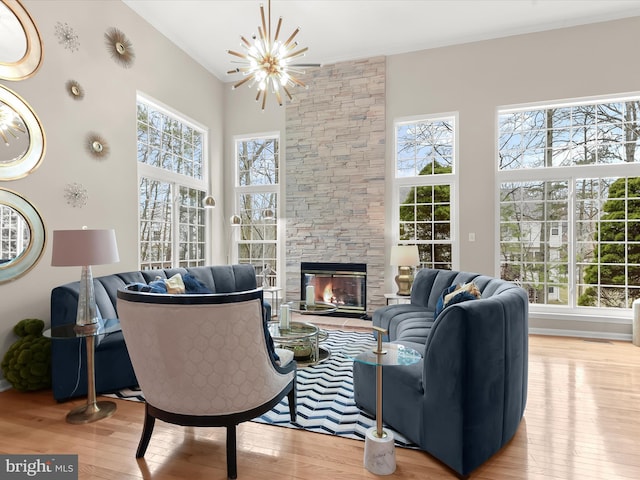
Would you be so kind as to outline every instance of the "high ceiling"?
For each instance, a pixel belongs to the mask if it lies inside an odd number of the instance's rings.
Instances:
[[[326,64],[380,55],[388,55],[475,41],[604,21],[640,15],[640,0],[272,0],[271,5],[271,22],[274,31],[279,16],[284,17],[280,37],[285,40],[299,25],[302,29],[296,38],[301,47],[309,47],[309,52],[300,62]],[[223,81],[233,81],[225,72],[233,67],[233,57],[226,53],[228,49],[240,51],[240,34],[249,39],[260,23],[259,4],[264,3],[266,12],[269,0],[140,0],[122,0],[130,7],[197,61]],[[135,43],[135,35],[132,31],[129,36]]]

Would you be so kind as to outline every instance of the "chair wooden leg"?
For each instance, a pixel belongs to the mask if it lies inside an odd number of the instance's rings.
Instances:
[[[155,417],[151,416],[148,411],[148,407],[145,405],[145,419],[142,433],[136,454],[136,458],[140,458],[144,457],[147,448],[154,428],[155,421]]]
[[[227,459],[227,474],[229,479],[237,479],[237,463],[236,440],[236,424],[227,426],[227,437],[226,441]]]
[[[297,417],[297,398],[295,384],[294,386],[288,394],[288,401],[289,405],[290,415],[291,422],[295,422]]]

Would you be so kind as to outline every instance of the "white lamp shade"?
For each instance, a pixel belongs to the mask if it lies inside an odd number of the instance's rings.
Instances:
[[[391,255],[390,264],[396,266],[417,266],[419,263],[419,256],[418,247],[415,245],[401,245],[399,246],[392,246],[391,251]]]
[[[83,229],[81,230],[58,230],[53,232],[52,262],[51,266],[85,266],[107,264],[119,262],[119,257],[115,233],[114,229],[100,230],[95,230]]]

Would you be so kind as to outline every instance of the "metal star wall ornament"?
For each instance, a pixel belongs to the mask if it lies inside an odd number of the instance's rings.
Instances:
[[[64,46],[64,48],[69,50],[73,52],[78,50],[80,45],[78,37],[73,28],[66,23],[57,22],[55,26],[55,35],[58,39],[60,44]]]
[[[88,195],[87,190],[80,184],[74,182],[65,186],[65,197],[68,204],[75,208],[81,208],[87,203]]]
[[[74,80],[67,81],[65,86],[67,91],[71,97],[75,100],[81,100],[84,96],[84,90],[78,82]]]
[[[133,63],[135,55],[131,41],[126,36],[123,32],[113,26],[105,32],[105,40],[107,48],[114,60],[121,65],[126,68],[130,67]]]
[[[98,134],[94,133],[90,133],[87,137],[86,142],[86,146],[87,150],[90,154],[96,158],[101,159],[106,158],[109,154],[110,150],[109,146],[107,142],[103,137]]]

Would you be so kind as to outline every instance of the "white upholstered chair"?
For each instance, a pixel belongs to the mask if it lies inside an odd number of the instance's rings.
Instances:
[[[229,478],[237,478],[236,443],[236,425],[259,416],[271,409],[287,395],[292,422],[296,420],[296,364],[290,351],[277,350],[280,362],[273,361],[263,320],[262,291],[258,290],[230,294],[166,295],[119,290],[117,308],[127,348],[146,403],[144,427],[135,458],[143,457],[148,446],[156,419],[179,425],[196,426],[227,427],[227,473]]]

